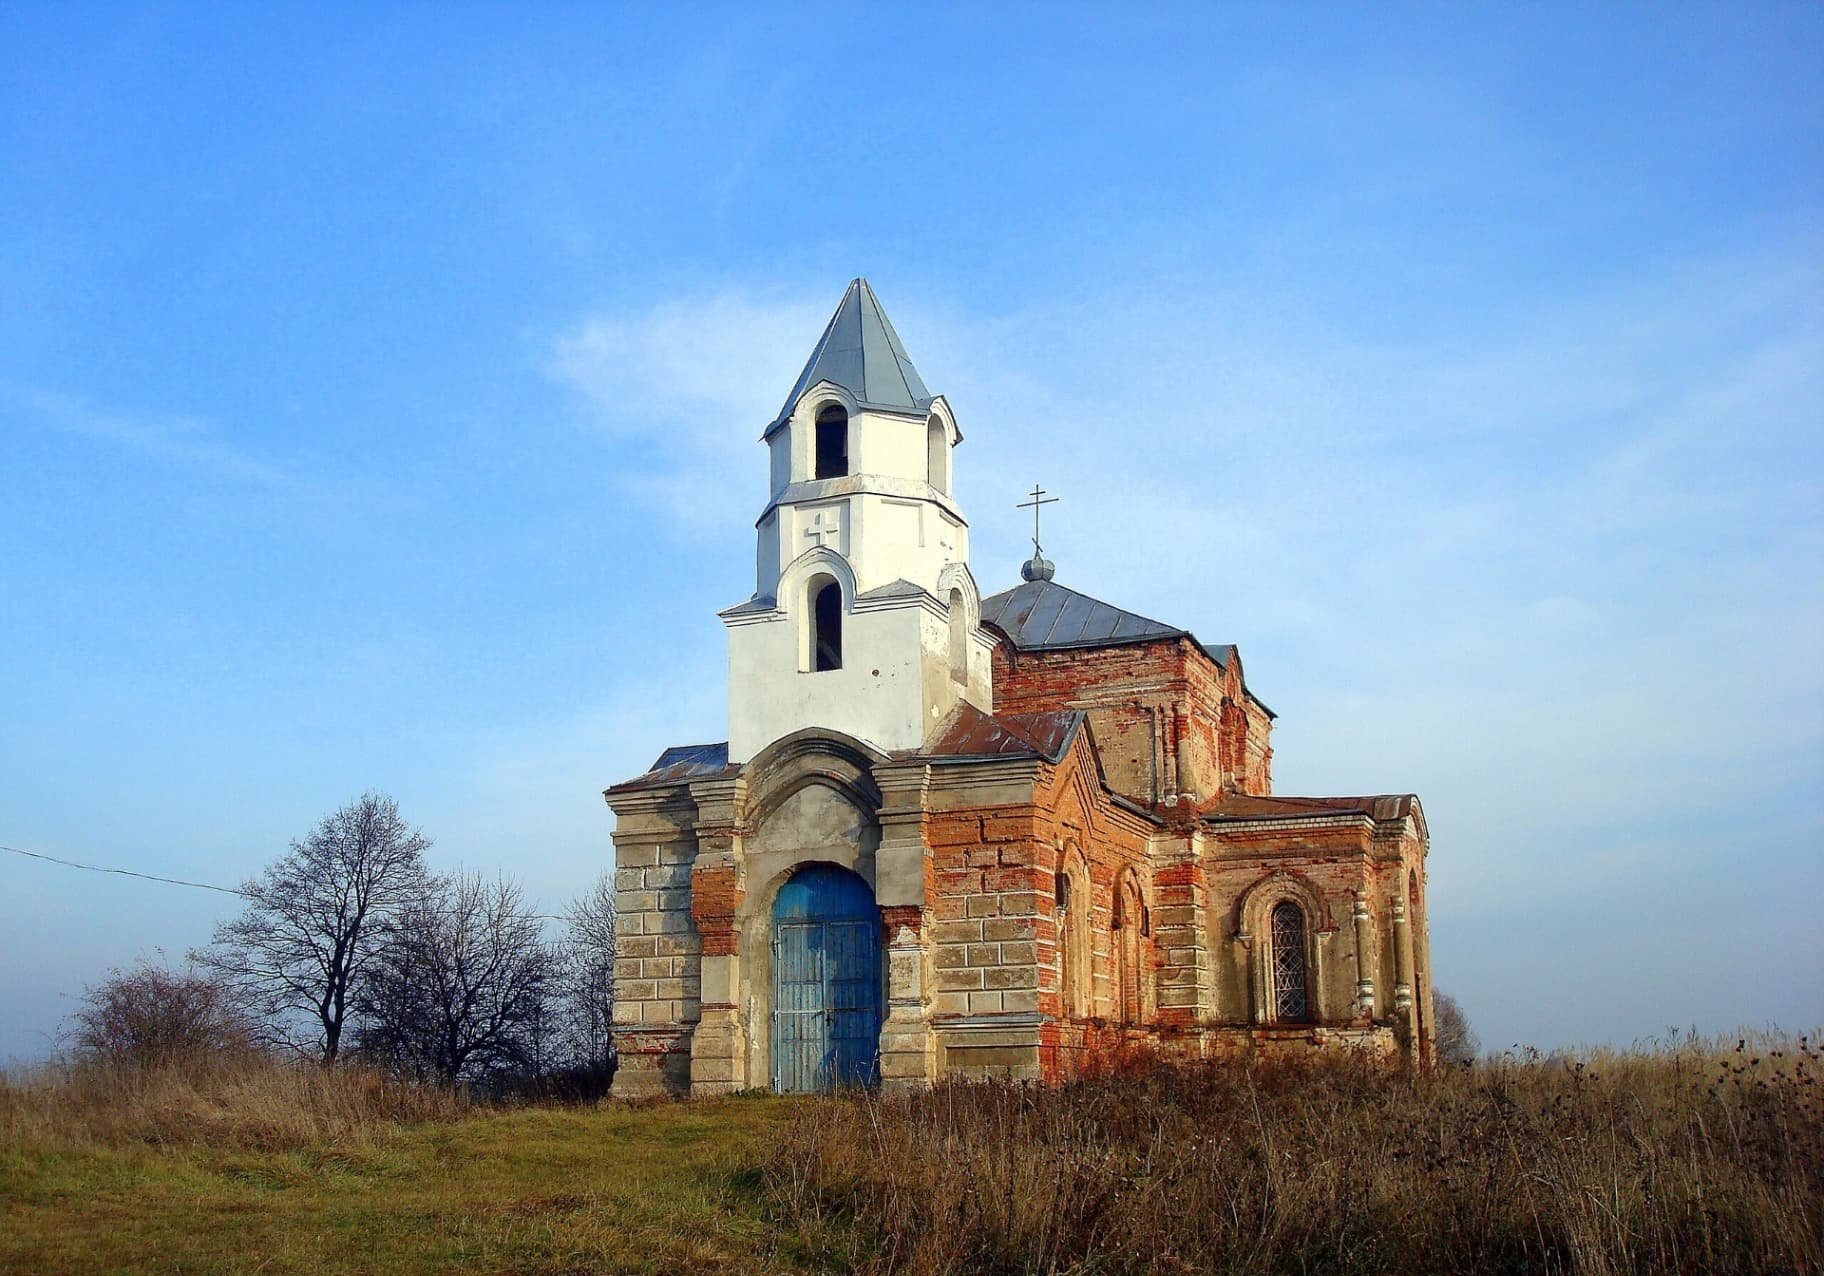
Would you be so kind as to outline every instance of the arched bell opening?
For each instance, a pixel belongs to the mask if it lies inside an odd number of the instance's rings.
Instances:
[[[850,472],[849,414],[843,406],[832,404],[821,409],[816,417],[814,437],[814,479],[824,479],[847,476]]]

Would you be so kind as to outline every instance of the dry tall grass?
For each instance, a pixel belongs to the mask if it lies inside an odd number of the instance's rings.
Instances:
[[[785,1214],[826,1224],[853,1223],[849,1267],[906,1273],[1374,1272],[1799,1272],[1824,1270],[1824,1106],[1817,1048],[1808,1041],[1732,1040],[1559,1060],[1510,1059],[1418,1077],[1358,1060],[1178,1066],[1132,1060],[1058,1089],[1016,1084],[953,1084],[914,1097],[833,1099],[801,1109],[767,1178]]]
[[[0,1148],[38,1149],[139,1144],[228,1148],[288,1149],[331,1143],[361,1143],[402,1124],[455,1118],[467,1111],[466,1101],[450,1090],[402,1085],[372,1071],[349,1066],[326,1067],[277,1059],[251,1050],[218,1050],[169,1055],[150,1063],[97,1059],[51,1064],[0,1075]]]

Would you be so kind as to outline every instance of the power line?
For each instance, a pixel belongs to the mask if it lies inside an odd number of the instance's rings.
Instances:
[[[219,892],[239,896],[245,896],[242,891],[217,885],[138,872],[133,870],[92,865],[1,844],[0,850],[64,866],[90,871]]]
[[[0,850],[43,861],[83,870],[199,889],[203,889],[250,899],[243,891],[213,884],[144,873],[132,870],[93,865],[1,844]],[[526,914],[535,919],[558,921],[569,921],[568,916],[539,913]]]

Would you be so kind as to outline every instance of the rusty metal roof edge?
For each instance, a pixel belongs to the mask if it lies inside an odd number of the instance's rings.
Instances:
[[[662,776],[657,772],[649,772],[609,786],[603,790],[604,794],[631,792],[646,788],[681,787],[701,780],[727,777],[740,774],[741,766],[732,764],[713,771],[691,772],[676,775]]]
[[[1341,798],[1305,798],[1272,796],[1254,800],[1286,803],[1309,802],[1317,805],[1280,812],[1259,812],[1251,814],[1230,814],[1214,811],[1201,813],[1200,820],[1213,823],[1271,823],[1293,821],[1348,821],[1367,820],[1374,823],[1392,822],[1410,817],[1411,810],[1398,810],[1393,814],[1382,816],[1374,813],[1373,804],[1386,801],[1420,807],[1418,796],[1410,793],[1350,796]],[[1335,801],[1347,801],[1362,804],[1357,806],[1327,806],[1322,804]]]
[[[728,743],[724,741],[671,747],[664,749],[652,765],[642,774],[609,786],[603,793],[625,792],[643,788],[674,785],[737,771],[739,767],[730,765],[727,756]]]
[[[1028,747],[1024,752],[1012,752],[934,755],[930,754],[916,754],[911,760],[934,766],[947,766],[978,763],[1018,761],[1022,760],[1041,761],[1046,760],[1038,750]]]
[[[1132,813],[1140,816],[1153,823],[1162,825],[1166,822],[1160,815],[1135,801],[1107,788],[1104,781],[1105,791],[1113,804]]]

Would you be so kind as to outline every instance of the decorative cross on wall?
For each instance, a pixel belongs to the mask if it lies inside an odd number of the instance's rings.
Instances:
[[[1039,534],[1040,509],[1044,504],[1057,503],[1060,498],[1046,496],[1043,488],[1035,484],[1030,501],[1017,504],[1016,508],[1032,508],[1034,512],[1034,532],[1032,537],[1035,557],[1041,557]]]
[[[830,518],[827,511],[817,511],[810,525],[805,528],[804,535],[813,539],[816,545],[821,546],[825,544],[824,536],[834,538],[840,534],[840,521]]]

